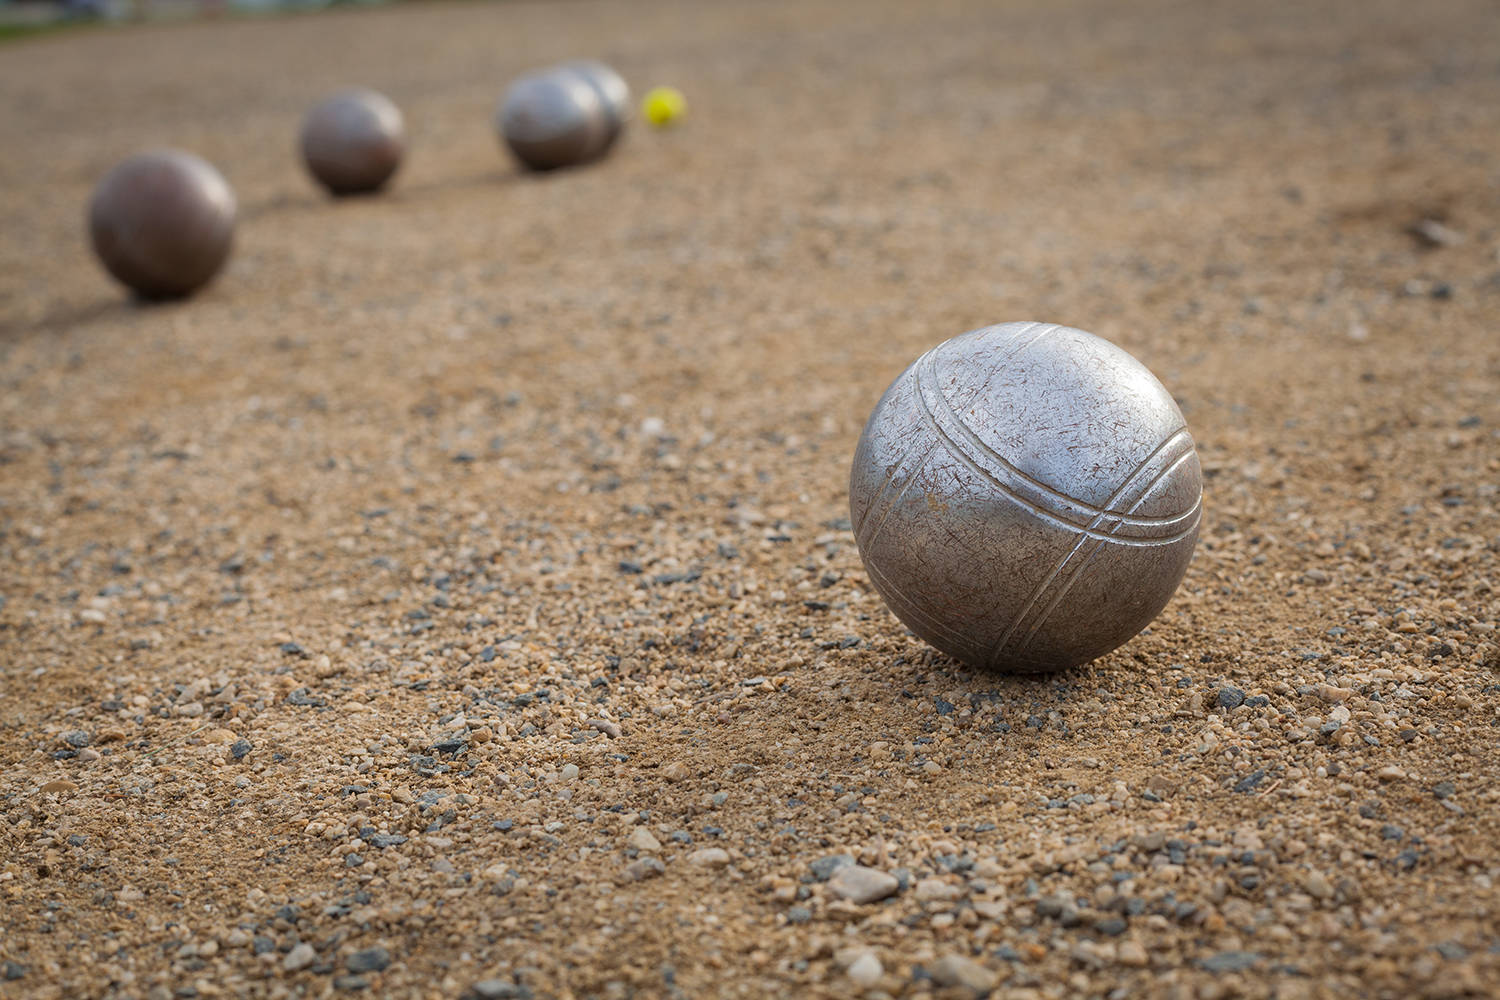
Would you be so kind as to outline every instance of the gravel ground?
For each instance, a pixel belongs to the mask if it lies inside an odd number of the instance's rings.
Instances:
[[[394,9],[80,33],[7,46],[0,56],[0,963],[4,997],[392,996],[397,997],[1432,997],[1500,995],[1500,609],[1500,256],[1500,85],[1490,2],[1368,2],[665,3],[579,2],[400,6]],[[1203,540],[1181,591],[1147,633],[1088,667],[1041,679],[977,674],[929,651],[886,612],[862,571],[847,524],[846,471],[857,432],[883,387],[926,346],[973,327],[1017,318],[1063,322],[1107,336],[1142,358],[1181,399],[1207,472]],[[129,303],[89,259],[80,217],[94,180],[129,151],[165,142],[219,163],[244,207],[236,257],[197,300],[152,308]],[[611,59],[638,88],[669,81],[689,94],[692,116],[674,131],[632,130],[606,163],[538,178],[515,174],[487,127],[497,93],[520,70],[578,53]],[[407,111],[414,152],[388,196],[334,203],[314,190],[291,155],[301,112],[345,82],[383,89]]]

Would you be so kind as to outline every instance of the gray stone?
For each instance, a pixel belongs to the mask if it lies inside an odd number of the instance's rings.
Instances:
[[[350,955],[346,961],[346,967],[350,973],[361,973],[382,971],[388,967],[391,961],[391,956],[387,949],[379,946],[358,951]]]
[[[858,987],[869,990],[879,983],[884,971],[880,961],[873,951],[866,951],[853,961],[847,968],[847,974],[852,982]]]
[[[941,958],[932,966],[931,973],[933,980],[941,986],[950,987],[964,987],[977,994],[983,995],[993,990],[998,983],[998,974],[975,960],[959,955],[948,955]]]
[[[1246,971],[1263,961],[1259,953],[1240,951],[1225,951],[1200,960],[1197,964],[1204,970],[1216,974]]]
[[[827,882],[838,870],[855,864],[855,859],[849,854],[841,853],[826,856],[813,861],[809,867],[814,878],[820,882]]]
[[[841,868],[832,875],[828,882],[829,889],[834,895],[858,904],[874,902],[895,894],[899,888],[899,881],[891,874],[856,864]]]
[[[627,881],[639,881],[659,876],[665,873],[665,867],[662,861],[654,857],[643,857],[627,865],[621,875]]]
[[[309,966],[316,960],[317,954],[313,947],[309,944],[303,942],[296,945],[284,958],[282,964],[283,969],[288,972],[293,972],[301,970]]]

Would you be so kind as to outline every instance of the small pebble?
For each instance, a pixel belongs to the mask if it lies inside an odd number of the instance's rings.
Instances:
[[[686,859],[689,863],[703,867],[720,868],[728,865],[732,859],[726,849],[715,847],[710,847],[697,850],[688,854]]]
[[[964,894],[964,890],[959,886],[951,884],[939,878],[933,877],[919,880],[913,888],[913,895],[919,902],[942,901],[946,902],[956,900]]]
[[[1217,696],[1217,701],[1220,706],[1227,709],[1238,708],[1246,702],[1246,693],[1238,688],[1226,685],[1218,689]]]
[[[640,851],[649,852],[659,852],[662,846],[659,840],[644,826],[635,826],[628,838],[628,845]]]
[[[283,958],[282,967],[286,972],[295,972],[306,968],[316,960],[317,954],[314,948],[305,941],[294,946]]]
[[[662,861],[654,857],[644,857],[636,860],[625,867],[622,872],[622,878],[626,881],[634,882],[661,876],[665,871],[665,866]]]
[[[852,855],[840,853],[823,857],[812,862],[809,867],[812,875],[817,881],[826,882],[837,870],[857,863]]]
[[[831,877],[828,882],[829,889],[834,895],[858,904],[870,903],[889,897],[898,891],[900,884],[898,879],[888,873],[856,864],[840,868]]]
[[[880,961],[873,951],[866,951],[848,965],[847,974],[851,981],[859,988],[866,989],[872,988],[877,985],[884,974],[884,970]]]
[[[986,995],[997,986],[999,978],[998,973],[966,956],[951,954],[938,959],[931,969],[932,979],[941,986],[966,988],[977,995]]]
[[[384,947],[377,947],[356,951],[347,958],[346,967],[350,973],[361,973],[382,971],[390,965],[391,957],[389,953]]]

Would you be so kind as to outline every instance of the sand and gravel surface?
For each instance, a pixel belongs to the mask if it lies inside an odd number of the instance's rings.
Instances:
[[[0,48],[0,997],[18,997],[1112,997],[1435,997],[1500,995],[1500,500],[1500,23],[1487,2],[579,3],[431,5],[68,33]],[[1105,335],[1143,359],[1180,399],[1206,468],[1203,540],[1178,596],[1148,632],[1090,666],[1048,677],[985,676],[929,651],[886,611],[862,570],[847,522],[847,467],[861,424],[885,385],[921,350],[972,327],[1018,318],[1063,322]],[[221,166],[244,210],[235,255],[222,278],[192,302],[131,304],[90,259],[81,220],[91,184],[120,157],[152,144],[189,148]],[[631,129],[609,160],[586,169],[526,178],[504,160],[488,121],[504,83],[527,68],[576,54],[610,59],[637,88],[674,83],[692,102],[680,129]],[[347,83],[382,89],[406,111],[413,152],[388,195],[334,203],[313,187],[293,155],[301,113]]]

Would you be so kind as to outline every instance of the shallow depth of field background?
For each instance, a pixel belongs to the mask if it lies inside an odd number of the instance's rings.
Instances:
[[[419,3],[268,13],[161,9],[144,23],[52,24],[0,7],[0,237],[0,996],[829,997],[1384,997],[1492,995],[1500,978],[1497,895],[1500,339],[1500,70],[1489,3],[782,3],[565,2]],[[921,350],[972,327],[1019,318],[1067,323],[1111,339],[1143,360],[1180,399],[1207,473],[1202,541],[1181,590],[1148,632],[1088,667],[1041,679],[978,674],[928,651],[871,591],[848,532],[846,482],[853,442],[881,390]],[[183,147],[217,164],[241,199],[237,250],[220,278],[191,301],[133,304],[90,258],[82,215],[97,178],[131,151]],[[540,177],[518,174],[489,127],[495,101],[517,73],[575,55],[611,62],[639,93],[659,82],[684,90],[691,113],[672,131],[633,125],[606,162]],[[350,83],[382,90],[407,114],[410,159],[381,197],[334,202],[310,184],[294,155],[299,118],[325,92]],[[829,887],[843,856],[900,880],[891,899],[854,904]]]

